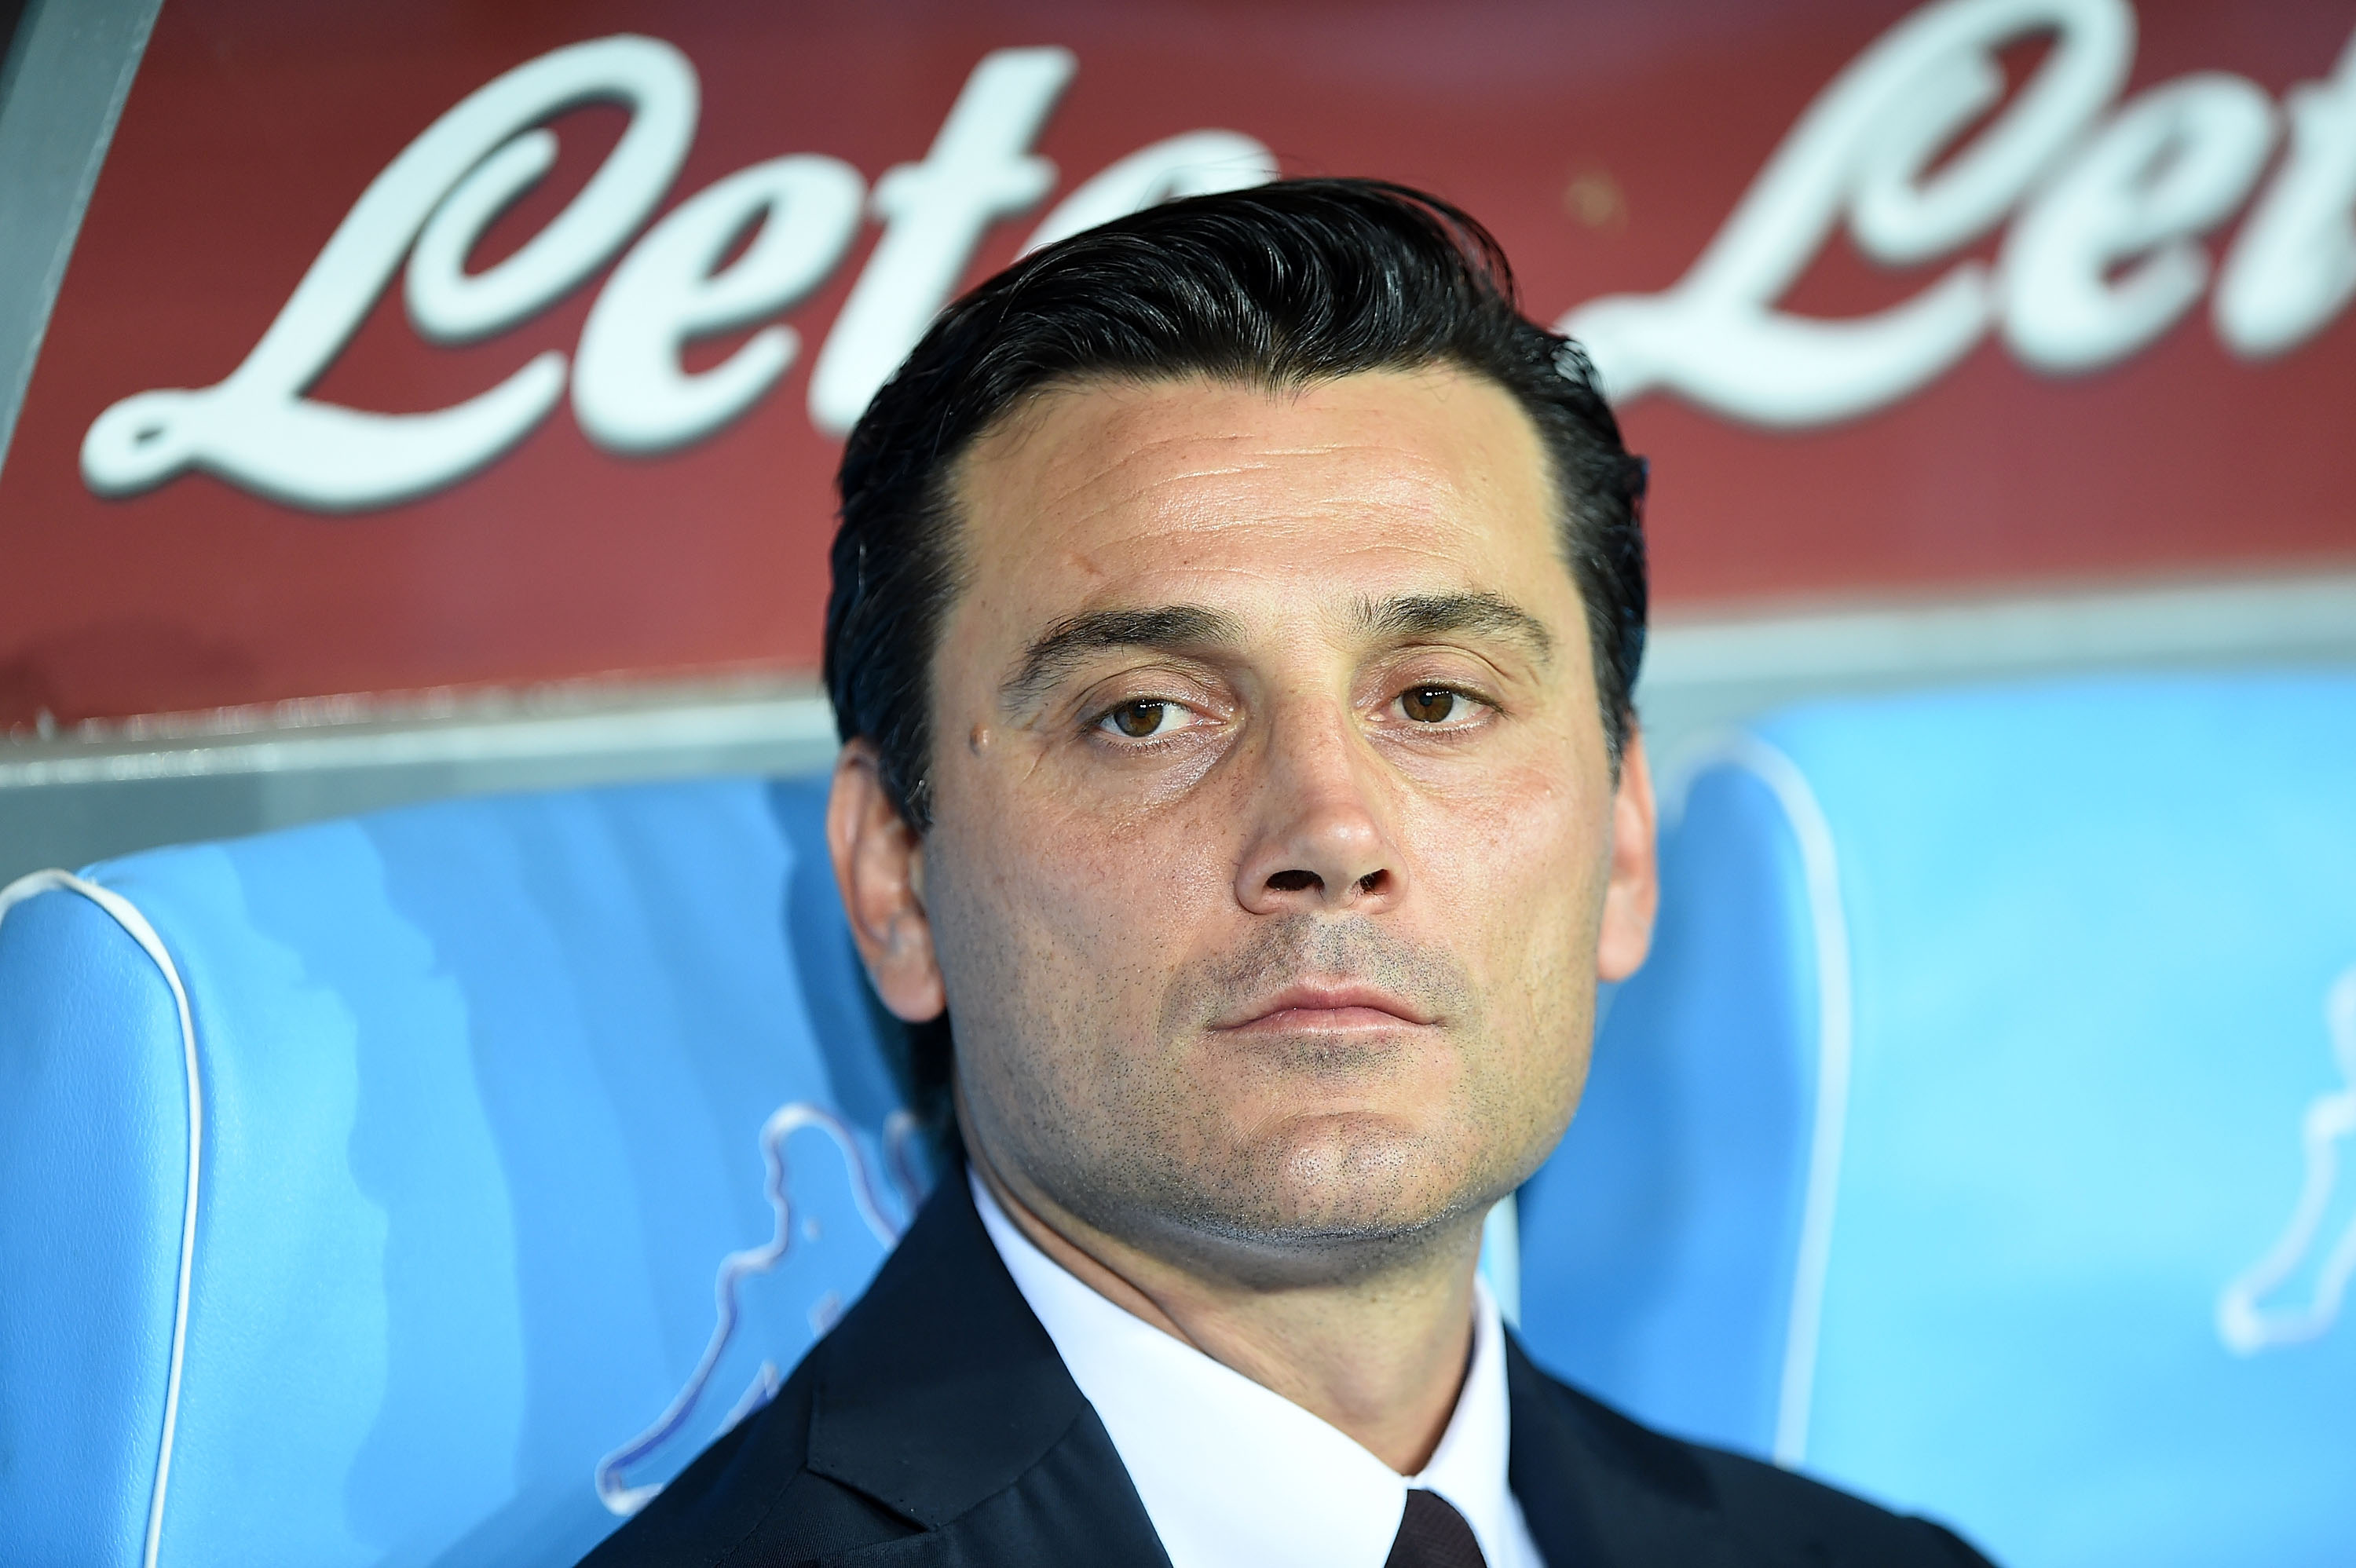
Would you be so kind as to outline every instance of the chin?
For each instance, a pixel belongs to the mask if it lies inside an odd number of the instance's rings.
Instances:
[[[1394,1246],[1427,1234],[1489,1199],[1478,1153],[1398,1116],[1349,1112],[1290,1121],[1253,1148],[1241,1152],[1237,1180],[1220,1184],[1233,1202],[1228,1216],[1238,1227],[1288,1246]]]

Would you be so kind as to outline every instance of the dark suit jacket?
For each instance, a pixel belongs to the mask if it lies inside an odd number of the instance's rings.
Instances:
[[[959,1172],[944,1180],[860,1302],[807,1357],[771,1403],[722,1437],[584,1563],[583,1568],[750,1568],[808,1563],[864,1568],[1166,1564],[1168,1561],[1110,1438],[999,1259]],[[1540,1371],[1509,1337],[1510,1484],[1550,1568],[1774,1564],[1869,1568],[1987,1568],[1983,1558],[1941,1527],[1884,1510],[1772,1467],[1655,1434]]]

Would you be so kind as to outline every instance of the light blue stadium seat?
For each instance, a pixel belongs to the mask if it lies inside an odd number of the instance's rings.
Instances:
[[[1668,790],[1663,918],[1653,961],[1612,1000],[1587,1101],[1560,1152],[1520,1196],[1523,1329],[1538,1359],[1669,1428],[1795,1463],[1884,1500],[1945,1517],[2013,1568],[2356,1563],[2356,677],[2254,676],[2115,679],[1826,704],[1789,712],[1714,744]]]
[[[2356,679],[2245,677],[2098,683],[1844,704],[1788,714],[1732,740],[1684,788],[1655,959],[1612,1003],[1589,1099],[1562,1152],[1521,1195],[1521,1323],[1539,1359],[1674,1429],[1790,1458],[1889,1500],[1946,1516],[2012,1564],[2344,1562],[2356,1534],[2356,1326],[2337,1314],[2356,1255],[2355,1157]],[[823,853],[819,786],[735,780],[459,802],[118,861],[19,902],[0,923],[0,1564],[138,1563],[153,1532],[162,1563],[563,1564],[759,1396],[869,1278],[920,1182],[886,1055],[898,1038],[860,980]],[[190,1060],[202,1097],[193,1232],[189,1193]]]
[[[48,1568],[81,1564],[568,1564],[768,1388],[868,1280],[913,1204],[916,1163],[884,1051],[894,1029],[867,1002],[823,850],[821,785],[742,780],[461,802],[124,859],[17,902],[0,926],[0,1563]],[[187,1038],[171,978],[137,939],[152,932],[187,997]],[[192,1162],[189,1066],[201,1096],[200,1140]]]

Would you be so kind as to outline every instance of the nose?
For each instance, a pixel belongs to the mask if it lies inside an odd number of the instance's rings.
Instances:
[[[1370,914],[1395,906],[1406,892],[1405,863],[1398,848],[1382,770],[1346,712],[1289,715],[1271,729],[1246,811],[1254,827],[1237,871],[1237,898],[1252,913],[1343,912]]]

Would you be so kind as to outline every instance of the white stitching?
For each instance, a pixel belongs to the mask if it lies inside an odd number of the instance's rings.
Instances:
[[[1853,1041],[1850,958],[1833,834],[1806,777],[1787,754],[1755,735],[1738,731],[1705,738],[1681,754],[1664,797],[1668,818],[1680,817],[1692,784],[1703,773],[1724,766],[1749,772],[1768,788],[1789,823],[1802,860],[1815,951],[1818,994],[1817,1089],[1800,1243],[1794,1269],[1772,1456],[1778,1466],[1794,1468],[1804,1460],[1845,1135]]]
[[[202,1097],[191,1011],[184,985],[160,936],[140,911],[120,894],[61,869],[32,872],[0,889],[0,919],[16,904],[45,891],[70,891],[87,898],[111,917],[155,962],[175,998],[180,1029],[188,1117],[187,1184],[164,1416],[143,1552],[143,1568],[155,1568],[158,1556],[161,1529],[176,1432],[193,1268],[201,1163]]]

